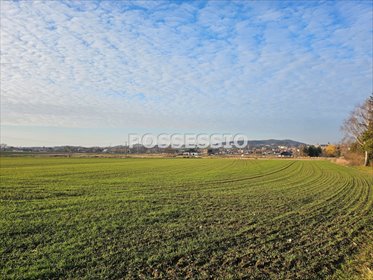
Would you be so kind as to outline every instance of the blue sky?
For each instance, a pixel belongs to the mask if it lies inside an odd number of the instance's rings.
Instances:
[[[372,69],[372,1],[288,1],[130,1],[70,1],[10,1],[1,3],[1,142],[13,145],[110,145],[123,144],[128,133],[244,133],[252,139],[289,138],[310,143],[336,142],[340,140],[340,125],[349,112],[373,92]]]

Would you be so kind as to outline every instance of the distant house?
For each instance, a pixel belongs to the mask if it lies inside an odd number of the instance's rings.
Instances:
[[[197,152],[183,152],[183,157],[198,157],[199,155],[199,153]]]
[[[284,151],[282,152],[277,156],[280,157],[292,157],[293,156],[292,152],[288,151]]]

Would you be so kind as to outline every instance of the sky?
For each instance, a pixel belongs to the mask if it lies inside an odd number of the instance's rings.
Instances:
[[[1,1],[1,143],[18,146],[40,146],[69,145],[102,146],[123,144],[129,133],[242,133],[253,139],[291,139],[313,144],[341,141],[340,126],[354,106],[364,101],[373,91],[372,65],[373,49],[372,21],[373,1],[116,1]]]

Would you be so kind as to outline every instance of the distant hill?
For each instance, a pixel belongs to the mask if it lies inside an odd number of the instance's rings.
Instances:
[[[267,140],[249,140],[248,143],[249,147],[256,147],[267,146],[271,146],[275,147],[280,146],[294,147],[298,147],[302,145],[307,145],[304,143],[288,139],[282,140],[273,139],[269,139]],[[242,144],[242,142],[238,140],[239,144]]]
[[[251,140],[247,143],[252,146],[263,146],[267,145],[274,146],[287,146],[298,147],[302,145],[307,145],[304,143],[288,139],[282,140],[270,139],[268,140]]]

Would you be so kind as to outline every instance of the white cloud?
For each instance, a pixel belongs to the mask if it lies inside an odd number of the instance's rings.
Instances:
[[[348,106],[361,100],[372,91],[372,13],[369,5],[345,3],[281,7],[269,7],[263,3],[248,3],[210,2],[202,8],[197,3],[139,2],[102,2],[98,5],[92,2],[30,2],[1,2],[1,113],[3,125],[82,127],[141,127],[145,129],[164,128],[179,130],[192,129],[236,129],[242,131],[259,128],[251,122],[266,121],[271,118],[287,120],[289,128],[299,126],[299,113],[305,118],[317,115],[319,119],[336,123],[341,122],[342,115],[350,110]],[[343,109],[334,112],[329,109],[331,104]],[[317,131],[317,126],[310,131]]]

